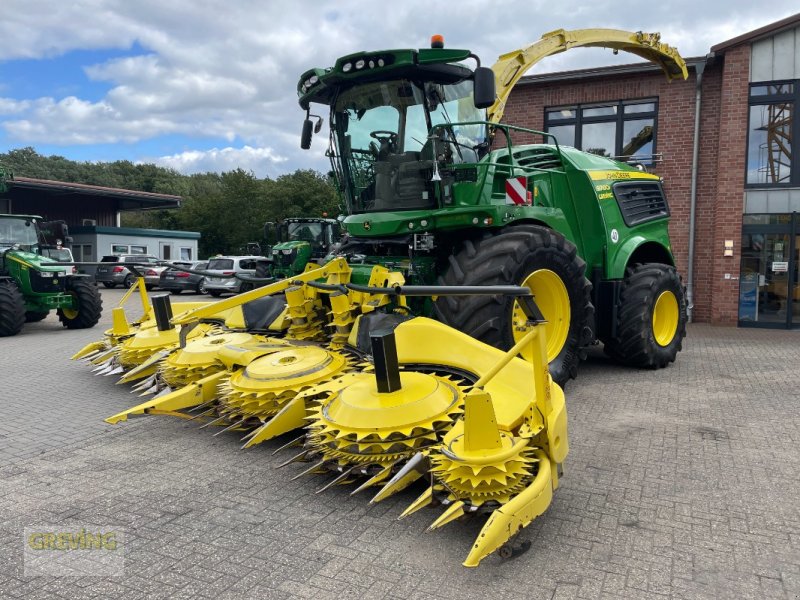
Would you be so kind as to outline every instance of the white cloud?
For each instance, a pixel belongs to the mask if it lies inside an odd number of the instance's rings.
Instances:
[[[7,98],[0,97],[0,115],[13,115],[22,113],[30,107],[30,102],[26,101],[19,101]]]
[[[262,178],[269,176],[274,177],[281,172],[277,166],[286,162],[286,158],[278,154],[271,148],[255,148],[248,145],[241,148],[230,147],[201,151],[191,150],[169,156],[164,156],[152,159],[148,159],[140,162],[151,162],[186,174],[208,172],[230,171],[238,168],[248,171],[252,171],[257,177]]]

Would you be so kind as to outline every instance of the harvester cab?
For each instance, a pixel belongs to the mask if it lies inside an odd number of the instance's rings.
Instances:
[[[98,290],[85,275],[73,275],[71,268],[42,255],[42,249],[50,247],[59,240],[67,241],[67,230],[63,222],[41,223],[41,218],[33,215],[0,215],[0,337],[17,335],[25,323],[43,320],[51,310],[56,309],[61,324],[70,329],[92,328],[100,319],[102,308],[102,301]]]
[[[310,147],[313,126],[311,104],[328,106],[330,125],[328,154],[346,213],[343,222],[347,237],[338,252],[353,264],[353,280],[364,280],[375,263],[399,270],[412,284],[523,285],[531,289],[547,320],[548,358],[553,376],[560,384],[574,376],[585,346],[599,339],[612,357],[633,366],[664,367],[675,359],[685,333],[686,307],[681,281],[675,269],[668,233],[669,211],[660,178],[625,163],[559,145],[555,135],[500,123],[510,91],[528,69],[543,57],[575,47],[603,47],[626,51],[659,64],[669,79],[686,78],[686,64],[674,48],[660,42],[660,35],[603,29],[550,32],[532,46],[502,55],[490,70],[469,50],[447,49],[436,35],[431,48],[361,52],[339,58],[331,68],[309,70],[300,77],[297,90],[301,107],[307,111],[300,146]],[[528,331],[518,300],[488,303],[468,296],[427,301],[413,308],[506,350]],[[653,141],[652,127],[627,144],[632,149]]]

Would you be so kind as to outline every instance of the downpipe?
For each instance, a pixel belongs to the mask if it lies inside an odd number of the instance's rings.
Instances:
[[[694,265],[695,243],[696,217],[697,184],[699,165],[700,119],[702,92],[702,79],[706,63],[706,61],[695,63],[696,81],[696,96],[691,176],[689,226],[688,239],[687,299],[687,317],[689,322],[693,322],[694,294]]]

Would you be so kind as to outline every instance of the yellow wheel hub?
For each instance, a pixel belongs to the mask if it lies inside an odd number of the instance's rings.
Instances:
[[[663,347],[668,346],[673,340],[677,332],[680,314],[678,300],[672,291],[665,291],[660,294],[656,300],[653,311],[652,322],[653,335],[657,343]]]
[[[66,318],[71,320],[74,319],[78,316],[79,312],[77,309],[63,308],[61,309],[62,313]]]
[[[223,333],[193,340],[184,347],[170,354],[163,362],[161,366],[161,377],[172,388],[184,387],[192,382],[203,378],[224,369],[224,365],[216,359],[220,348],[231,345],[240,345],[255,339],[254,335],[247,333]]]
[[[119,346],[119,358],[120,364],[127,368],[131,368],[140,365],[157,352],[173,347],[177,347],[179,343],[179,327],[160,332],[156,327],[139,330],[134,336],[123,341]],[[202,324],[188,333],[189,340],[206,335],[211,330],[212,325]]]
[[[349,362],[345,354],[310,345],[291,347],[256,359],[245,368],[236,372],[225,382],[221,384],[220,414],[235,418],[255,417],[262,421],[275,415],[284,405],[295,397],[299,392],[344,373],[349,367]]]
[[[328,459],[336,459],[340,465],[347,466],[360,463],[388,463],[414,454],[420,449],[436,443],[443,432],[451,427],[455,418],[463,412],[463,391],[456,383],[447,378],[425,373],[401,371],[401,389],[395,392],[382,394],[378,392],[374,374],[365,372],[353,383],[327,399],[316,409],[310,435],[311,443]]]
[[[431,453],[431,470],[437,480],[443,483],[450,492],[450,500],[462,500],[476,507],[489,499],[504,503],[508,502],[511,497],[526,487],[535,474],[534,463],[538,462],[526,440],[515,439],[504,431],[501,435],[501,448],[495,450],[472,453],[464,448],[464,435],[457,436],[449,444],[442,447],[439,452]]]
[[[538,306],[547,322],[544,326],[547,340],[547,358],[549,363],[555,359],[561,352],[567,341],[571,319],[571,309],[569,296],[565,285],[560,277],[554,272],[548,269],[540,269],[530,274],[521,284],[530,289]],[[526,324],[527,318],[518,302],[515,302],[513,312],[513,335],[515,343],[521,340],[530,329]],[[523,356],[530,360],[530,349],[525,348],[522,352]]]

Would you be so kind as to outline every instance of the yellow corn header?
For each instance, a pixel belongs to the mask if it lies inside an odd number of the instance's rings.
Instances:
[[[373,504],[415,485],[419,494],[398,517],[403,518],[425,507],[438,507],[431,530],[468,515],[487,520],[463,564],[472,568],[493,551],[508,557],[518,546],[515,535],[549,507],[568,448],[566,414],[563,391],[549,377],[541,316],[526,287],[502,286],[481,289],[405,286],[401,275],[376,265],[368,285],[350,284],[350,266],[338,259],[299,275],[217,302],[170,304],[168,296],[148,298],[142,281],[136,288],[142,300],[143,318],[131,323],[120,306],[113,311],[113,325],[102,340],[88,345],[73,356],[95,365],[98,374],[120,376],[119,383],[132,383],[147,400],[106,420],[113,424],[141,414],[167,414],[197,421],[203,427],[216,427],[216,435],[238,432],[245,449],[294,431],[292,440],[275,450],[288,453],[282,466],[304,463],[295,477],[319,476],[321,492],[335,485],[352,486],[353,494],[371,489]],[[432,319],[410,316],[405,298],[412,295],[470,294],[516,295],[529,320],[530,329],[508,353],[495,349]],[[522,351],[530,361],[517,357]]]

